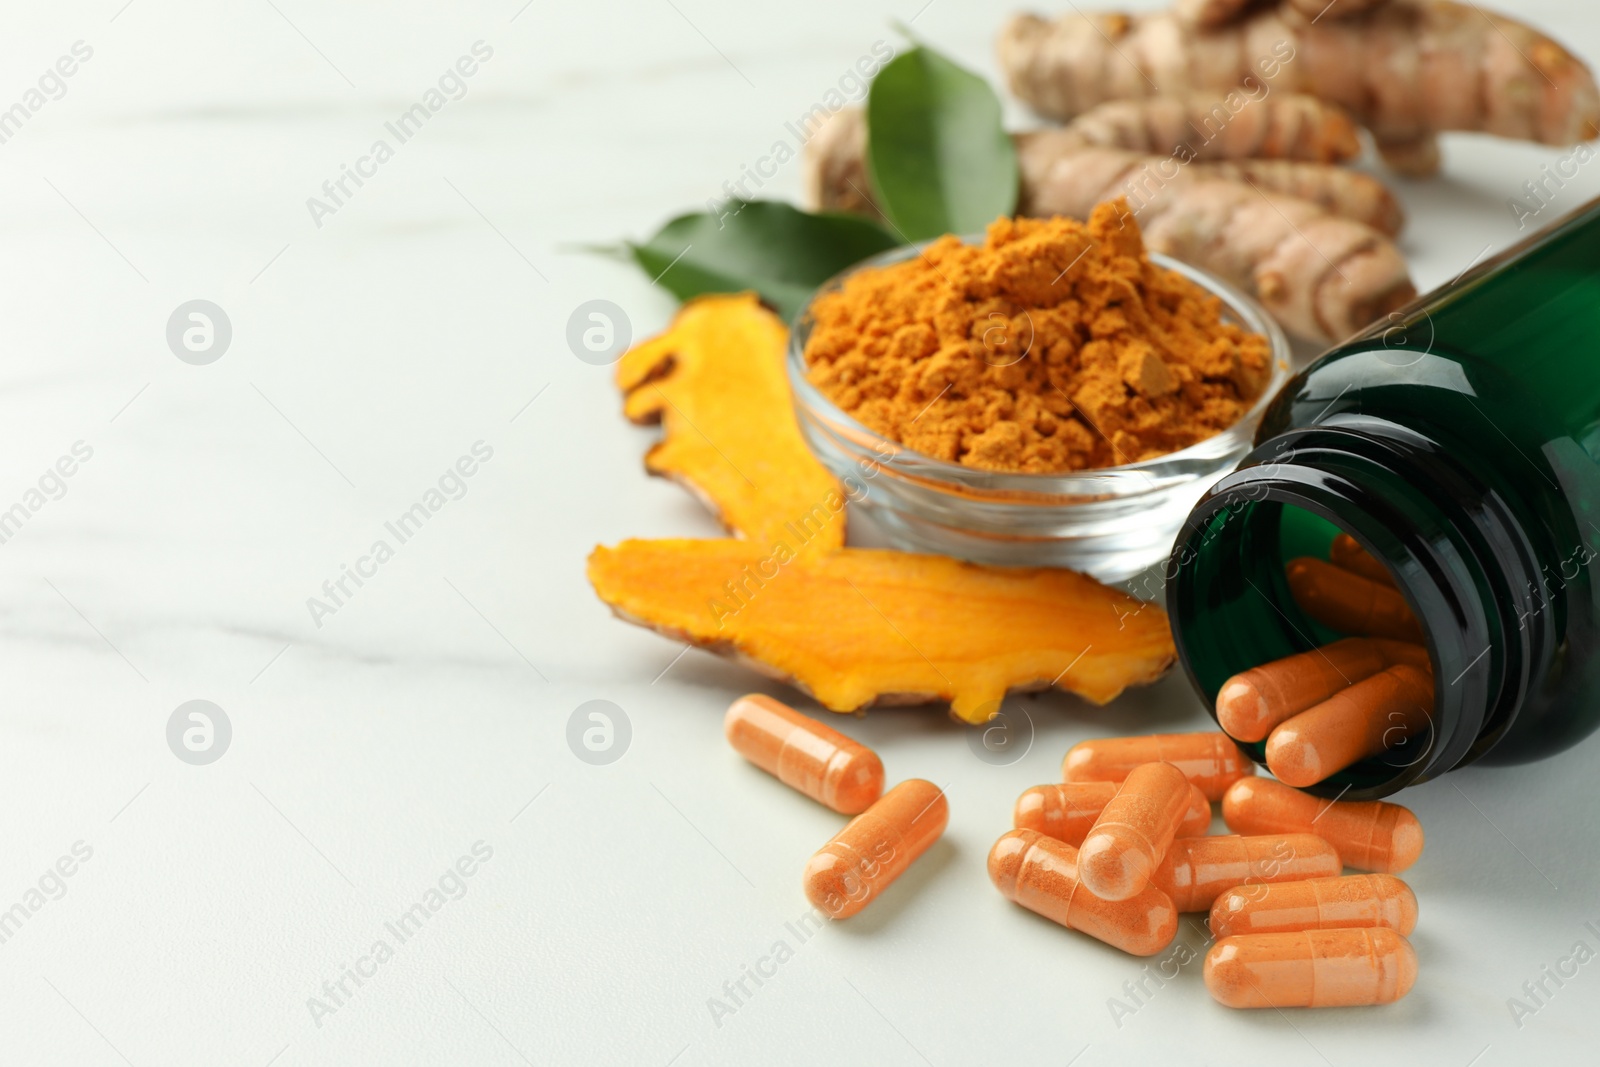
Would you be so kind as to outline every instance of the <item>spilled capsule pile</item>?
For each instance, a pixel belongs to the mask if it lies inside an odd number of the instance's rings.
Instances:
[[[1065,927],[1137,956],[1154,956],[1172,944],[1182,912],[1207,912],[1213,939],[1202,970],[1208,989],[1219,1003],[1235,1008],[1352,1006],[1389,1004],[1407,995],[1416,980],[1416,956],[1407,940],[1418,917],[1415,895],[1393,872],[1410,867],[1422,850],[1422,831],[1413,814],[1395,804],[1322,801],[1274,780],[1255,777],[1250,763],[1225,733],[1199,733],[1101,739],[1076,745],[1063,760],[1064,783],[1034,786],[1017,798],[1011,829],[990,849],[989,878],[1006,898]],[[1406,666],[1406,651],[1364,646],[1339,651],[1381,675],[1391,662]],[[1338,688],[1315,678],[1290,696],[1310,707],[1337,694]],[[1209,836],[1210,804],[1196,811],[1195,795],[1220,800],[1230,835]],[[1258,688],[1279,700],[1286,688],[1270,676]],[[1347,864],[1375,873],[1344,875]]]
[[[1416,896],[1394,873],[1412,865],[1423,848],[1422,830],[1414,815],[1399,805],[1318,800],[1280,782],[1254,776],[1253,766],[1225,733],[1195,733],[1100,739],[1073,746],[1062,763],[1064,781],[1029,788],[1017,799],[1013,826],[988,852],[989,878],[1005,898],[1061,925],[1135,956],[1154,956],[1172,945],[1183,912],[1208,912],[1212,942],[1203,967],[1204,982],[1217,1002],[1237,1008],[1385,1005],[1406,996],[1415,981],[1418,961],[1406,938],[1417,924]],[[941,837],[949,820],[948,799],[932,781],[910,778],[885,791],[882,761],[863,745],[769,697],[748,695],[734,702],[725,716],[725,734],[733,749],[787,786],[852,819],[807,862],[801,883],[808,900],[831,919],[847,919],[870,905]],[[1325,704],[1349,688],[1318,698],[1305,696],[1328,687],[1326,678],[1298,684],[1268,674],[1251,697]],[[1380,677],[1394,666],[1410,667],[1405,652],[1378,646],[1341,648],[1338,655]],[[1232,834],[1209,835],[1214,799]],[[1372,873],[1344,875],[1346,865]]]

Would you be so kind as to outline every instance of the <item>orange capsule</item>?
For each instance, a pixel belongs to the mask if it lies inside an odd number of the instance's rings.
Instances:
[[[1215,943],[1205,959],[1204,976],[1209,991],[1220,1004],[1236,1008],[1336,1007],[1390,1004],[1405,996],[1413,986],[1417,970],[1416,954],[1405,938],[1389,929],[1328,930],[1233,936]]]
[[[1031,829],[1076,847],[1081,845],[1094,822],[1119,789],[1118,783],[1109,782],[1072,782],[1031,787],[1018,797],[1014,810],[1014,827],[1021,829]],[[1178,836],[1202,836],[1208,832],[1212,815],[1210,804],[1198,789],[1190,783],[1188,807],[1178,831]]]
[[[1404,742],[1428,726],[1433,705],[1432,677],[1411,667],[1402,665],[1387,669],[1349,687],[1324,702],[1287,720],[1273,730],[1266,744],[1266,763],[1274,775],[1288,786],[1305,787],[1323,781],[1332,774]]]
[[[728,708],[724,724],[726,737],[734,749],[751,762],[789,786],[840,813],[852,815],[865,810],[882,795],[885,774],[878,754],[835,730],[765,695],[753,694],[739,698]]]
[[[1121,783],[1135,767],[1154,761],[1173,764],[1211,801],[1217,800],[1235,780],[1255,773],[1254,765],[1224,733],[1213,731],[1104,738],[1082,742],[1069,749],[1062,764],[1063,779],[1068,782],[1100,781]]]
[[[1424,849],[1424,832],[1414,813],[1399,805],[1380,801],[1355,802],[1323,800],[1269,779],[1257,778],[1238,781],[1223,797],[1222,814],[1230,830],[1249,835],[1314,833],[1332,845],[1345,865],[1368,871],[1398,873],[1413,865]]]
[[[1388,874],[1368,874],[1241,887],[1225,891],[1213,904],[1210,919],[1211,934],[1218,939],[1238,935],[1354,928],[1387,928],[1407,937],[1415,927],[1418,908],[1414,893],[1402,880]]]
[[[1351,635],[1389,638],[1416,643],[1423,643],[1422,631],[1405,600],[1397,590],[1343,570],[1324,561],[1301,556],[1286,566],[1286,576],[1294,601],[1312,619],[1332,629]]]
[[[1428,651],[1424,646],[1412,642],[1378,638],[1372,638],[1371,642],[1382,651],[1385,657],[1387,666],[1406,665],[1432,675],[1432,663]]]
[[[1133,955],[1151,956],[1165,949],[1175,937],[1178,917],[1171,900],[1150,886],[1130,899],[1115,902],[1103,900],[1086,891],[1079,892],[1078,851],[1069,845],[1027,829],[1015,829],[1002,836],[991,849],[988,861],[989,876],[1001,893],[1014,902],[1071,929],[1077,930]]]
[[[1314,650],[1280,659],[1231,676],[1219,690],[1216,702],[1217,720],[1227,734],[1240,741],[1253,742],[1264,740],[1276,725],[1326,700],[1353,683],[1374,675],[1389,665],[1383,650],[1372,639],[1350,638]]]
[[[1107,901],[1123,901],[1144,890],[1156,865],[1164,858],[1189,805],[1192,786],[1177,767],[1166,763],[1151,763],[1133,769],[1097,819],[1079,851],[1078,866],[1083,885],[1093,894]]]
[[[1364,549],[1354,538],[1347,534],[1340,534],[1334,540],[1330,549],[1330,560],[1335,566],[1373,581],[1393,587],[1396,581],[1387,567]]]
[[[869,808],[854,818],[808,862],[803,875],[804,892],[812,904],[837,920],[857,914],[900,875],[942,835],[948,822],[948,803],[938,786],[925,780],[909,779],[891,789]]]
[[[1341,861],[1332,846],[1313,834],[1250,836],[1214,836],[1176,839],[1149,882],[1168,896],[1180,912],[1208,911],[1223,892],[1238,887],[1338,876],[1341,872]]]

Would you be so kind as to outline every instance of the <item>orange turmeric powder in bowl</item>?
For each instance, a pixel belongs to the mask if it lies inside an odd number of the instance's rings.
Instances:
[[[997,220],[980,246],[946,236],[899,263],[862,268],[813,301],[804,352],[809,379],[844,412],[873,431],[928,457],[984,470],[1049,474],[1133,464],[1190,447],[1237,424],[1259,399],[1270,376],[1273,353],[1269,339],[1225,318],[1221,299],[1186,277],[1152,263],[1126,204],[1104,204],[1086,225],[1067,218]]]
[[[802,434],[817,457],[845,484],[854,509],[896,547],[1003,565],[1070,567],[1106,581],[1122,581],[1165,559],[1192,504],[1247,454],[1262,413],[1288,376],[1289,344],[1281,329],[1255,301],[1201,270],[1145,250],[1136,222],[1121,202],[1100,207],[1087,224],[1065,219],[999,219],[980,245],[951,237],[878,256],[823,285],[793,326],[787,365]]]

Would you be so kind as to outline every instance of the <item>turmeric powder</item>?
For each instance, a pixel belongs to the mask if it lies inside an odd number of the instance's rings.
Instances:
[[[847,413],[877,432],[925,455],[975,468],[1005,472],[1057,473],[1138,462],[1188,447],[1234,425],[1259,397],[1270,374],[1271,350],[1266,338],[1223,320],[1221,303],[1190,280],[1152,264],[1125,200],[1098,206],[1087,225],[1067,218],[996,220],[980,247],[946,236],[904,263],[859,271],[813,303],[813,325],[804,350],[810,379]]]

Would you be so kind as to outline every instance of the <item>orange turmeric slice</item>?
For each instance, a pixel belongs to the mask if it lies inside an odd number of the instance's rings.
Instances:
[[[622,618],[703,648],[747,661],[758,670],[797,686],[834,711],[852,711],[874,704],[950,701],[953,715],[972,724],[987,721],[1007,692],[1058,687],[1104,705],[1129,686],[1152,682],[1166,670],[1176,654],[1164,611],[1069,570],[988,568],[944,557],[879,550],[842,549],[826,554],[795,555],[784,544],[726,540],[629,540],[614,548],[597,547],[588,560],[588,577],[600,597]]]
[[[809,452],[799,433],[784,365],[789,334],[781,321],[750,294],[703,297],[682,307],[666,332],[631,349],[618,363],[615,380],[625,394],[624,414],[636,424],[663,423],[665,436],[646,454],[646,470],[679,482],[702,500],[734,535],[765,546],[780,538],[801,554],[828,551],[844,544],[846,496],[842,487]]]

